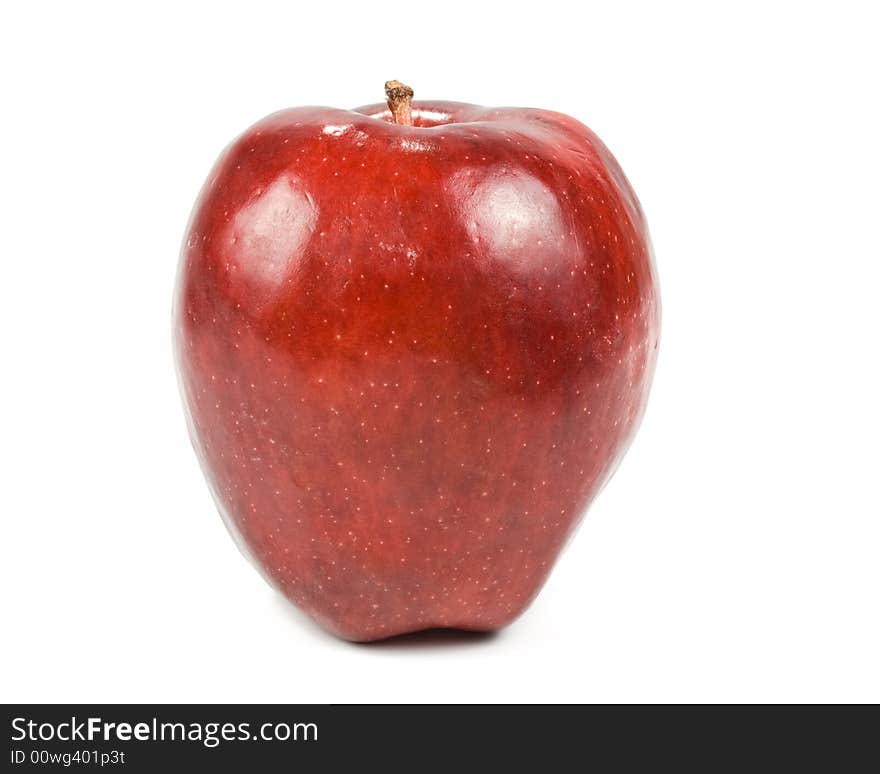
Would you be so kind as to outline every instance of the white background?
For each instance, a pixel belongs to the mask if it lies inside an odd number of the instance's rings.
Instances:
[[[534,2],[263,3],[250,0],[233,4],[5,3],[0,24],[2,74],[2,421],[1,699],[5,701],[349,701],[880,701],[878,371],[878,27],[869,3],[737,3],[724,12],[715,4]],[[405,79],[421,97],[551,108],[574,115],[595,129],[618,157],[641,199],[652,229],[665,308],[656,383],[641,433],[530,611],[495,638],[436,638],[363,647],[335,641],[281,601],[240,556],[216,514],[189,444],[174,378],[170,345],[170,304],[178,250],[191,204],[216,155],[232,137],[266,113],[301,103],[349,107],[379,100],[385,79]]]

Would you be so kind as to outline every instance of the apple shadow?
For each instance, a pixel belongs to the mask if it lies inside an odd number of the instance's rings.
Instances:
[[[451,628],[432,628],[429,629],[406,633],[375,641],[352,644],[361,649],[382,651],[389,650],[410,650],[440,648],[471,647],[488,643],[499,638],[499,632],[485,632]]]
[[[396,635],[385,639],[366,642],[354,642],[338,638],[321,627],[309,616],[294,606],[281,593],[275,592],[273,596],[276,604],[289,620],[299,628],[326,642],[350,647],[365,651],[385,652],[399,650],[410,650],[449,649],[478,646],[490,643],[500,637],[500,632],[485,632],[451,628],[433,628]]]

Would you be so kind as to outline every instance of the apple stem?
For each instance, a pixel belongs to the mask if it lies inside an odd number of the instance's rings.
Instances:
[[[390,80],[385,83],[385,92],[388,106],[391,112],[393,121],[396,124],[404,126],[412,126],[413,124],[411,105],[414,93],[412,88],[396,80]]]

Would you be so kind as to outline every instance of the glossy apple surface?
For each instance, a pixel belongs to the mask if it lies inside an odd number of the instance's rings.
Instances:
[[[641,418],[653,372],[659,325],[658,294],[646,225],[638,202],[614,158],[589,129],[563,114],[529,109],[494,109],[449,102],[414,102],[412,126],[395,124],[384,104],[359,109],[299,108],[273,114],[246,131],[223,152],[196,202],[183,249],[174,305],[174,348],[194,445],[227,526],[267,579],[320,624],[345,639],[366,641],[431,627],[494,630],[510,622],[533,600],[574,528],[621,458]]]

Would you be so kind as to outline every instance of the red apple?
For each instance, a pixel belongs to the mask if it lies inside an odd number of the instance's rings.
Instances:
[[[411,89],[390,81],[387,103],[351,111],[308,106],[272,114],[249,129],[223,152],[198,198],[185,240],[173,311],[176,356],[193,442],[225,523],[268,580],[324,627],[344,638],[363,642],[434,626],[493,631],[514,619],[537,594],[567,539],[625,451],[643,412],[655,362],[659,317],[658,295],[646,223],[635,195],[611,153],[588,128],[566,115],[541,110],[411,101]]]

